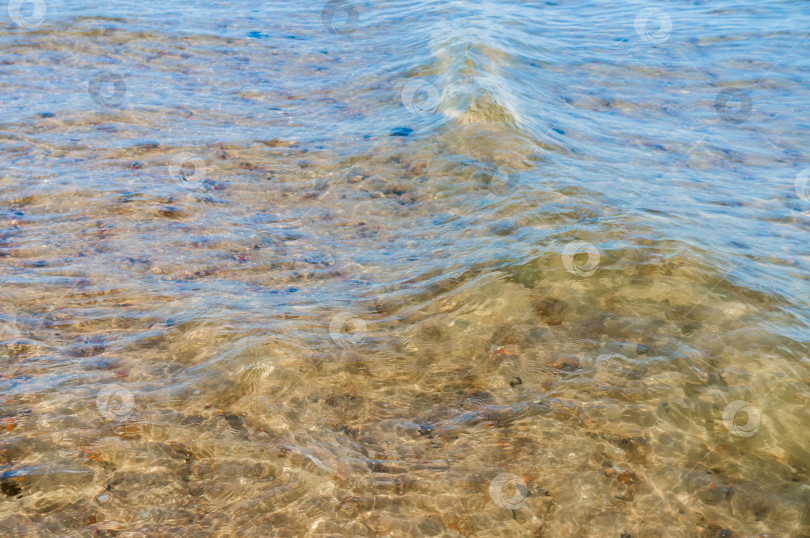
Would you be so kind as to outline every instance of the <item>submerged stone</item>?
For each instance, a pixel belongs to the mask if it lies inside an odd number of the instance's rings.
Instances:
[[[399,136],[404,137],[408,136],[414,132],[412,128],[405,126],[400,126],[392,129],[389,136]]]

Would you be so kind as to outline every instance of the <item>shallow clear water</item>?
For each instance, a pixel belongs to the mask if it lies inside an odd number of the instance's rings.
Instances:
[[[810,365],[807,360],[810,203],[808,4],[800,1],[647,3],[490,1],[270,3],[62,3],[50,0],[1,11],[0,240],[0,529],[11,535],[171,534],[259,536],[810,536]]]

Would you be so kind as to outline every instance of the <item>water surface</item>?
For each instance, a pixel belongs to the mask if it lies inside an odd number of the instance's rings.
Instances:
[[[146,0],[138,3],[12,3],[1,19],[0,59],[5,75],[0,111],[0,485],[0,529],[11,535],[427,536],[810,536],[810,365],[807,360],[810,197],[808,193],[809,13],[806,2],[649,2],[409,1],[250,4]]]

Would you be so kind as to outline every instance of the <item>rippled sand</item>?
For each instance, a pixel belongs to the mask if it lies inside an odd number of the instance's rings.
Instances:
[[[810,536],[810,369],[807,362],[808,196],[800,189],[805,168],[807,73],[801,41],[808,17],[796,3],[664,7],[672,25],[644,27],[639,6],[525,2],[354,3],[356,14],[331,27],[330,4],[303,8],[275,2],[249,13],[232,4],[159,6],[77,9],[50,3],[45,21],[27,28],[5,19],[0,59],[9,74],[0,139],[0,298],[0,529],[5,535],[426,536]]]

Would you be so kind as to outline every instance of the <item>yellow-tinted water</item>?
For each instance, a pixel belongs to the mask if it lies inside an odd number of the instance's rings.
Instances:
[[[806,17],[798,3],[751,4],[732,12],[684,3],[665,11],[673,27],[644,28],[644,6],[460,2],[352,4],[336,27],[329,24],[333,6],[154,5],[147,1],[141,14],[123,6],[71,10],[53,3],[41,25],[5,21],[0,58],[9,75],[3,107],[0,236],[0,528],[9,535],[457,536],[810,536],[808,413],[806,195],[804,56],[789,49],[802,38]]]

